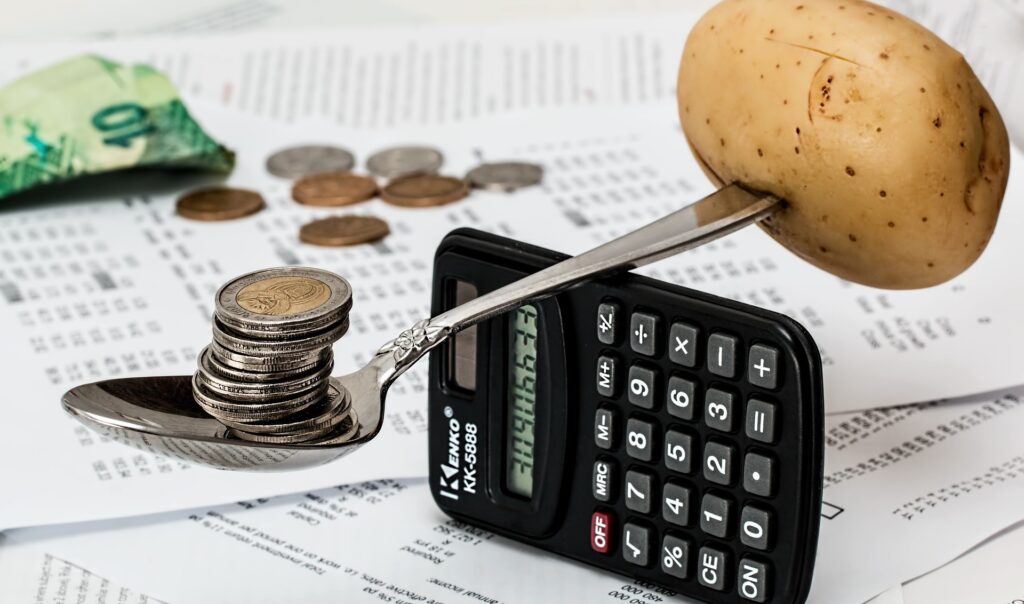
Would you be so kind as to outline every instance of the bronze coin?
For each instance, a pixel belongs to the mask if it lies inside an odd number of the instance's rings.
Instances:
[[[386,222],[378,218],[368,216],[347,215],[324,218],[313,221],[302,226],[299,233],[300,240],[307,243],[323,246],[344,246],[353,245],[375,241],[383,238],[389,234],[390,230]]]
[[[468,195],[469,189],[466,181],[457,178],[432,174],[419,174],[396,179],[387,184],[381,192],[381,198],[390,204],[406,207],[429,207],[442,205],[462,199]]]
[[[371,178],[354,174],[350,172],[327,172],[303,177],[296,182],[292,189],[292,196],[298,202],[306,205],[328,207],[349,205],[367,200],[375,196],[378,190],[376,182]]]
[[[218,221],[236,219],[252,214],[262,209],[265,205],[262,197],[259,193],[249,190],[226,187],[217,187],[192,191],[181,196],[178,200],[176,206],[177,213],[181,216],[192,220],[209,221]]]

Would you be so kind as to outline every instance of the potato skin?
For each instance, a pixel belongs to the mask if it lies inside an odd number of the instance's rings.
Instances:
[[[1004,123],[992,100],[963,57],[928,30],[898,13],[861,0],[725,0],[708,12],[695,26],[686,42],[678,79],[678,108],[685,135],[702,168],[717,185],[735,182],[785,198],[789,207],[759,225],[775,239],[811,263],[842,278],[874,287],[901,289],[929,287],[950,280],[970,266],[985,248],[995,227],[1009,172],[1009,142]]]

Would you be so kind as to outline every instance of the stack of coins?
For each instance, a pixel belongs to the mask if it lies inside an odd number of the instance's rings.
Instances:
[[[196,402],[208,413],[227,426],[236,437],[249,441],[271,443],[293,443],[339,438],[356,430],[358,425],[349,393],[330,375],[334,365],[332,346],[349,328],[348,314],[352,304],[351,288],[345,280],[331,272],[309,268],[273,268],[246,274],[229,282],[218,291],[213,324],[213,342],[201,352],[193,382],[193,392]]]

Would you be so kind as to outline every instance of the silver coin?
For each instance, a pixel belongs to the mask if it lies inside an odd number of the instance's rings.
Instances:
[[[237,331],[259,337],[272,337],[276,334],[293,334],[322,328],[346,318],[352,304],[352,290],[347,281],[336,274],[319,269],[303,267],[281,267],[252,272],[234,279],[223,286],[216,294],[216,317]]]
[[[355,166],[355,159],[352,153],[342,148],[326,145],[305,145],[283,149],[272,154],[266,161],[266,168],[269,173],[280,178],[295,180],[308,175],[327,172],[344,171],[349,171]]]
[[[314,362],[302,364],[288,369],[269,371],[263,371],[260,364],[253,369],[248,365],[243,364],[237,368],[234,363],[226,362],[214,349],[215,343],[210,343],[200,354],[200,367],[205,362],[209,364],[213,373],[231,380],[260,383],[282,381],[297,377],[311,371],[331,355],[324,353],[317,354]],[[206,360],[202,360],[205,354]]]
[[[272,382],[237,381],[218,375],[212,366],[208,355],[200,355],[198,376],[203,383],[212,393],[228,400],[238,402],[260,402],[299,395],[310,389],[315,387],[328,378],[333,368],[333,358],[330,358],[320,366],[314,366],[314,370],[287,380]]]
[[[316,444],[348,442],[359,430],[358,418],[353,408],[348,413],[341,415],[342,420],[339,424],[318,428],[313,430],[276,434],[258,434],[230,428],[228,433],[242,440],[272,444],[292,444],[301,443]]]
[[[271,373],[296,371],[303,367],[307,367],[318,363],[331,354],[331,348],[327,347],[320,350],[295,354],[266,356],[241,354],[227,349],[214,340],[209,346],[216,361],[224,365],[242,371],[256,373]],[[254,375],[253,380],[259,379],[259,376]]]
[[[442,165],[444,160],[443,154],[435,148],[422,146],[401,146],[382,150],[369,157],[366,164],[368,170],[374,175],[389,180],[404,176],[415,174],[434,173],[438,171]]]
[[[505,192],[511,192],[522,188],[539,184],[543,177],[543,167],[539,165],[525,162],[498,162],[494,163],[484,163],[474,168],[467,173],[466,178],[474,187]]]
[[[302,353],[313,352],[332,345],[346,333],[349,327],[349,323],[347,319],[322,331],[300,339],[272,341],[249,338],[233,334],[215,318],[213,328],[213,340],[224,348],[244,355],[253,356],[298,355]]]
[[[325,399],[299,413],[293,414],[279,420],[243,422],[222,419],[221,422],[233,429],[251,434],[281,434],[318,431],[326,428],[333,429],[346,418],[351,399],[346,391],[332,386]]]
[[[213,417],[239,421],[249,421],[277,419],[293,413],[297,413],[322,399],[327,393],[329,384],[326,380],[322,385],[312,389],[302,395],[283,399],[256,403],[250,402],[236,402],[227,400],[210,391],[200,379],[197,372],[192,378],[193,397],[202,408]]]

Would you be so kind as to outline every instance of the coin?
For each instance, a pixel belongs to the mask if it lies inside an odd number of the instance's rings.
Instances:
[[[260,402],[235,402],[227,400],[210,391],[200,379],[197,370],[192,379],[193,395],[195,400],[207,413],[216,418],[224,417],[230,420],[247,421],[278,419],[300,411],[317,402],[324,397],[329,389],[326,380],[322,386],[313,389],[301,395],[280,400]]]
[[[381,192],[381,198],[390,204],[406,207],[429,207],[442,205],[462,199],[468,195],[468,185],[464,180],[452,177],[429,174],[420,174],[397,179],[387,184]]]
[[[333,358],[328,359],[322,366],[315,366],[313,370],[285,380],[270,382],[259,382],[234,380],[219,374],[211,363],[208,355],[200,355],[198,377],[212,393],[232,401],[241,402],[249,401],[258,402],[300,394],[319,385],[322,381],[329,377],[333,366]]]
[[[275,434],[254,434],[231,428],[228,432],[241,440],[252,442],[271,444],[295,444],[300,443],[313,444],[340,443],[347,442],[358,430],[359,426],[357,417],[353,409],[343,417],[343,421],[337,426],[329,426],[311,431],[300,431],[291,433]]]
[[[280,354],[288,355],[314,351],[331,345],[347,332],[349,325],[348,319],[302,338],[286,340],[274,340],[256,339],[233,333],[215,317],[213,327],[213,340],[225,348],[244,355],[261,356],[274,356]]]
[[[392,179],[413,174],[433,173],[439,170],[444,160],[443,154],[435,148],[422,146],[401,146],[382,150],[370,156],[366,164],[367,168],[372,174],[385,179]]]
[[[352,169],[356,161],[352,153],[339,147],[324,145],[305,145],[283,149],[271,155],[266,162],[266,168],[272,175],[286,179],[296,179],[313,174],[337,171],[347,171]]]
[[[253,191],[227,187],[217,187],[197,190],[187,193],[178,199],[176,206],[177,213],[184,218],[203,221],[216,221],[236,219],[255,213],[264,207],[264,201],[261,195]]]
[[[223,347],[216,341],[212,341],[209,346],[216,361],[232,368],[246,372],[265,374],[280,372],[298,371],[302,367],[307,367],[320,362],[328,355],[330,348],[321,350],[288,355],[278,355],[268,356],[248,355],[234,352]],[[253,379],[260,379],[260,376],[253,376]]]
[[[216,374],[231,380],[253,382],[270,382],[283,381],[306,373],[313,370],[317,366],[317,362],[301,364],[286,370],[263,371],[261,366],[250,368],[244,365],[240,368],[222,358],[212,347],[216,344],[212,343],[201,351],[199,362],[201,367],[205,363],[210,364],[210,370]],[[322,361],[328,356],[317,353],[316,361]]]
[[[221,421],[226,425],[232,428],[254,434],[275,434],[314,430],[325,428],[333,428],[345,420],[351,400],[348,392],[343,389],[339,389],[333,386],[329,388],[328,394],[323,400],[298,413],[275,420],[257,420],[250,422],[238,422],[233,420]]]
[[[315,220],[302,226],[299,232],[300,240],[307,243],[323,246],[344,246],[353,245],[375,241],[383,238],[390,233],[389,225],[384,221],[378,218],[367,216],[346,215],[331,217]]]
[[[523,162],[497,162],[481,164],[468,172],[466,178],[473,186],[489,190],[508,192],[540,183],[543,176],[543,169],[541,165]]]
[[[355,204],[369,199],[375,196],[378,190],[377,183],[371,178],[346,172],[328,172],[306,176],[297,181],[292,188],[292,196],[297,202],[307,205],[323,207],[334,207]]]
[[[226,325],[239,332],[254,337],[269,337],[282,333],[292,337],[300,333],[317,330],[342,320],[347,315],[352,303],[351,286],[341,277],[328,271],[304,267],[282,267],[257,271],[243,275],[225,284],[216,295],[216,316]]]

